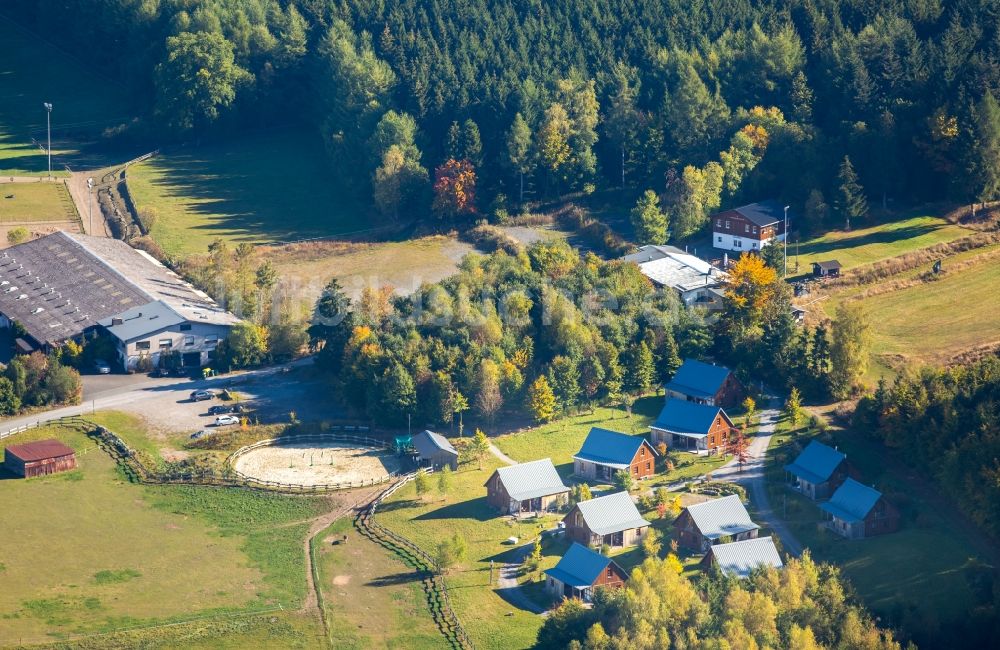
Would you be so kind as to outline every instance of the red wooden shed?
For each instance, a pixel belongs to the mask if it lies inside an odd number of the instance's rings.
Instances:
[[[76,467],[75,451],[55,438],[6,447],[4,465],[7,470],[26,478],[41,476],[70,470]]]

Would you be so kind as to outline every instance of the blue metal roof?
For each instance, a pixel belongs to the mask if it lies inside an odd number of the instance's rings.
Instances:
[[[815,440],[810,442],[807,446],[791,464],[785,466],[785,470],[802,479],[814,484],[826,482],[835,470],[846,457],[846,455]]]
[[[691,359],[686,359],[677,371],[671,381],[665,385],[667,389],[700,398],[707,398],[714,397],[731,372],[728,368],[714,365]]]
[[[554,568],[545,571],[546,574],[564,583],[577,588],[591,587],[600,574],[614,561],[578,543],[574,542]]]
[[[653,424],[652,428],[690,437],[699,438],[707,435],[717,415],[721,412],[731,427],[731,422],[720,407],[702,404],[674,398],[669,398],[657,419]]]
[[[623,469],[628,467],[645,440],[644,436],[636,436],[596,427],[592,427],[581,448],[574,458],[599,464],[612,466],[618,469]]]
[[[864,485],[849,477],[834,493],[828,502],[820,504],[820,508],[837,518],[850,523],[862,522],[881,497],[881,493],[873,488]]]

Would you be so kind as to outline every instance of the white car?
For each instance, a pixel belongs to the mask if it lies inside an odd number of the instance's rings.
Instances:
[[[222,415],[215,418],[214,426],[237,425],[240,421],[238,417],[231,415]]]

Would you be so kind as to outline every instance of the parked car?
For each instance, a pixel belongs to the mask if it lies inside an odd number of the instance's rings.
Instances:
[[[251,405],[242,403],[238,403],[233,405],[231,409],[231,413],[247,413],[251,412]]]
[[[209,415],[218,415],[225,414],[230,412],[230,407],[225,405],[216,405],[209,408],[208,411]]]
[[[209,430],[200,430],[190,435],[190,438],[195,440],[203,438],[213,434],[213,432]]]
[[[215,426],[219,426],[234,425],[239,424],[240,421],[238,417],[231,415],[222,415],[215,418]]]
[[[215,393],[210,390],[195,390],[190,395],[190,399],[193,401],[199,401],[210,400],[215,397]]]
[[[99,374],[111,374],[111,367],[109,363],[103,360],[98,359],[94,361],[94,370]]]

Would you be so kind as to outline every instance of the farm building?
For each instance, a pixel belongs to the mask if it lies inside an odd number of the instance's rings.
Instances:
[[[563,520],[568,538],[586,546],[599,548],[606,544],[614,549],[638,545],[651,523],[642,517],[627,491],[612,494],[577,503]]]
[[[437,469],[447,466],[453,471],[458,469],[458,453],[448,440],[439,434],[426,430],[413,436],[411,443],[416,452],[416,459],[421,466],[430,467]]]
[[[813,270],[813,275],[817,277],[839,277],[842,266],[837,260],[828,260],[826,261],[815,262],[812,264]]]
[[[899,526],[899,514],[897,509],[885,499],[881,493],[873,488],[866,486],[848,477],[844,482],[833,494],[829,501],[819,505],[830,517],[826,524],[828,529],[848,539],[858,539],[896,531]]]
[[[12,445],[5,448],[5,457],[4,468],[13,473],[28,478],[47,475],[70,470],[76,467],[75,451],[55,438],[17,445]]]
[[[651,438],[654,444],[663,442],[672,448],[691,451],[700,454],[708,454],[717,453],[725,449],[731,437],[736,431],[736,427],[722,408],[678,399],[669,398],[657,419],[651,426]]]
[[[574,457],[574,474],[583,478],[610,483],[617,471],[626,470],[636,479],[648,478],[655,473],[655,459],[656,453],[652,446],[641,436],[636,436],[594,427],[590,431],[581,448]]]
[[[793,488],[813,500],[827,498],[840,486],[851,472],[845,455],[837,450],[814,440],[810,442],[794,461],[784,468]]]
[[[737,405],[746,395],[746,390],[733,372],[727,368],[686,358],[674,376],[665,386],[666,399],[672,398],[727,408]]]
[[[738,496],[731,495],[721,498],[689,506],[683,510],[675,522],[679,543],[684,546],[700,550],[706,550],[713,545],[755,538],[760,527],[751,520],[746,509]]]
[[[19,351],[46,350],[96,332],[106,332],[115,341],[120,366],[133,369],[144,356],[155,365],[163,352],[176,353],[183,366],[197,367],[205,364],[238,319],[221,308],[204,293],[195,289],[149,255],[118,240],[59,231],[9,248],[0,255],[0,326],[10,327],[16,322],[23,330]]]
[[[567,502],[569,490],[562,481],[549,458],[498,468],[486,482],[488,503],[505,514],[519,515],[557,510]]]
[[[725,575],[741,578],[747,578],[752,571],[762,566],[770,566],[776,568],[783,568],[783,563],[771,537],[762,537],[711,546],[700,564],[706,570],[714,565],[719,567],[720,571]]]
[[[642,247],[636,252],[622,257],[623,261],[636,263],[642,273],[657,286],[674,289],[686,307],[698,307],[711,311],[721,310],[723,305],[721,283],[726,277],[726,272],[716,268],[712,264],[672,246],[647,245]]]
[[[558,598],[576,598],[589,603],[596,588],[619,588],[623,586],[627,578],[625,571],[611,559],[582,545],[573,543],[554,568],[545,571],[547,577],[546,588],[551,595]]]
[[[713,235],[713,244],[715,248],[736,251],[757,251],[770,244],[785,241],[785,207],[777,200],[766,200],[761,202],[746,205],[721,212],[711,216]],[[789,223],[793,216],[788,215]]]

